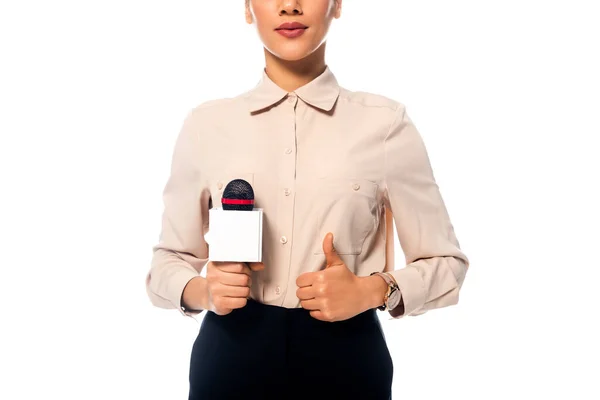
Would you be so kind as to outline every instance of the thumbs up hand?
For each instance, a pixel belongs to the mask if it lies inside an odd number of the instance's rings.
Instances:
[[[372,296],[367,287],[365,277],[359,277],[349,270],[335,249],[333,243],[333,235],[330,231],[324,238],[323,247],[326,259],[325,270],[301,274],[296,281],[298,288],[296,293],[301,302],[301,306],[305,309],[310,310],[310,315],[317,319],[330,322],[345,320],[369,309]]]

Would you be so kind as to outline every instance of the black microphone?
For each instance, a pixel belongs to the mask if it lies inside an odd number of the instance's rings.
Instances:
[[[252,211],[254,207],[254,192],[252,187],[248,182],[243,179],[234,179],[228,183],[224,190],[221,200],[223,210]]]

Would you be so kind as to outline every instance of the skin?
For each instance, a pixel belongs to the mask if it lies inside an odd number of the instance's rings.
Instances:
[[[263,44],[265,59],[265,72],[275,83],[286,91],[291,92],[311,81],[326,69],[325,54],[326,40],[332,21],[341,17],[342,0],[246,0],[245,5],[246,22],[254,26]],[[296,279],[297,295],[303,308],[310,310],[310,315],[319,320],[331,322],[344,320],[382,304],[387,288],[385,281],[379,276],[358,277],[346,265],[335,250],[333,243],[333,233],[329,232],[323,239],[323,248],[326,259],[325,269],[302,274]],[[250,292],[251,280],[251,271],[262,271],[266,266],[262,263],[242,263],[208,262],[207,267],[207,278],[196,277],[189,282],[183,292],[182,302],[187,308],[211,310],[220,315],[229,314],[233,309],[245,307]],[[304,34],[295,38],[286,38],[275,31],[283,22],[300,22],[308,27]]]
[[[265,65],[265,70],[271,79],[281,87],[290,92],[307,83],[322,73],[326,67],[325,58],[326,39],[333,19],[341,18],[342,0],[247,0],[245,10],[246,22],[254,26],[264,47]],[[299,22],[309,27],[304,34],[296,38],[287,38],[277,33],[275,29],[284,22]]]
[[[251,263],[235,262],[219,262],[209,261],[206,266],[207,270],[207,274],[206,278],[199,276],[191,279],[185,287],[182,296],[181,303],[186,309],[193,310],[209,310],[214,312],[219,315],[225,315],[231,313],[233,309],[241,308],[246,305],[252,283],[251,276],[251,271],[259,271],[265,268],[264,263],[260,262]]]
[[[323,249],[326,259],[326,264],[324,270],[304,273],[297,278],[296,283],[298,287],[296,293],[301,302],[301,306],[305,309],[310,310],[310,316],[323,321],[334,322],[348,319],[367,310],[381,305],[388,287],[386,282],[379,276],[358,277],[346,265],[335,250],[333,243],[333,235],[330,231],[323,240]]]

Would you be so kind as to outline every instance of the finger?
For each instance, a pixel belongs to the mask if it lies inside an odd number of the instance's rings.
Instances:
[[[301,300],[308,300],[316,297],[316,292],[314,287],[312,286],[308,286],[306,287],[302,287],[297,289],[296,293],[297,297]]]
[[[320,308],[320,304],[318,300],[316,299],[310,299],[308,300],[303,300],[301,301],[301,305],[304,309],[311,310],[319,310]]]
[[[249,267],[246,263],[240,262],[231,263],[229,262],[224,262],[220,264],[215,264],[218,268],[219,271],[233,273],[244,274],[251,275],[251,271]]]
[[[333,241],[333,233],[328,232],[323,241],[323,250],[325,254],[326,260],[326,268],[336,265],[344,264],[342,259],[341,259],[334,246]]]
[[[315,280],[316,276],[321,272],[319,271],[312,271],[314,272],[309,272],[301,274],[296,280],[296,285],[299,287],[304,287],[312,285]]]
[[[247,298],[237,297],[221,297],[219,300],[219,308],[237,309],[240,308],[244,307],[247,303]]]
[[[248,297],[250,294],[250,288],[247,286],[237,286],[221,285],[212,292],[221,297],[244,298]]]
[[[213,305],[211,308],[212,311],[216,314],[221,316],[226,315],[232,312],[232,309],[226,308],[221,308],[214,304]]]
[[[219,276],[218,280],[221,284],[231,286],[250,286],[252,281],[250,275],[245,273],[240,273],[222,272]]]
[[[319,310],[312,310],[311,312],[310,310],[310,315],[314,318],[319,320],[327,322],[328,320],[324,317],[323,313]]]
[[[260,271],[265,269],[265,266],[263,262],[248,262],[249,268],[253,271]]]

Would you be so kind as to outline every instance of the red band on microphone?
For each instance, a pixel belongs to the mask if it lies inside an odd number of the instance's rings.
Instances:
[[[254,200],[252,199],[236,199],[222,198],[221,201],[222,204],[254,204]]]

